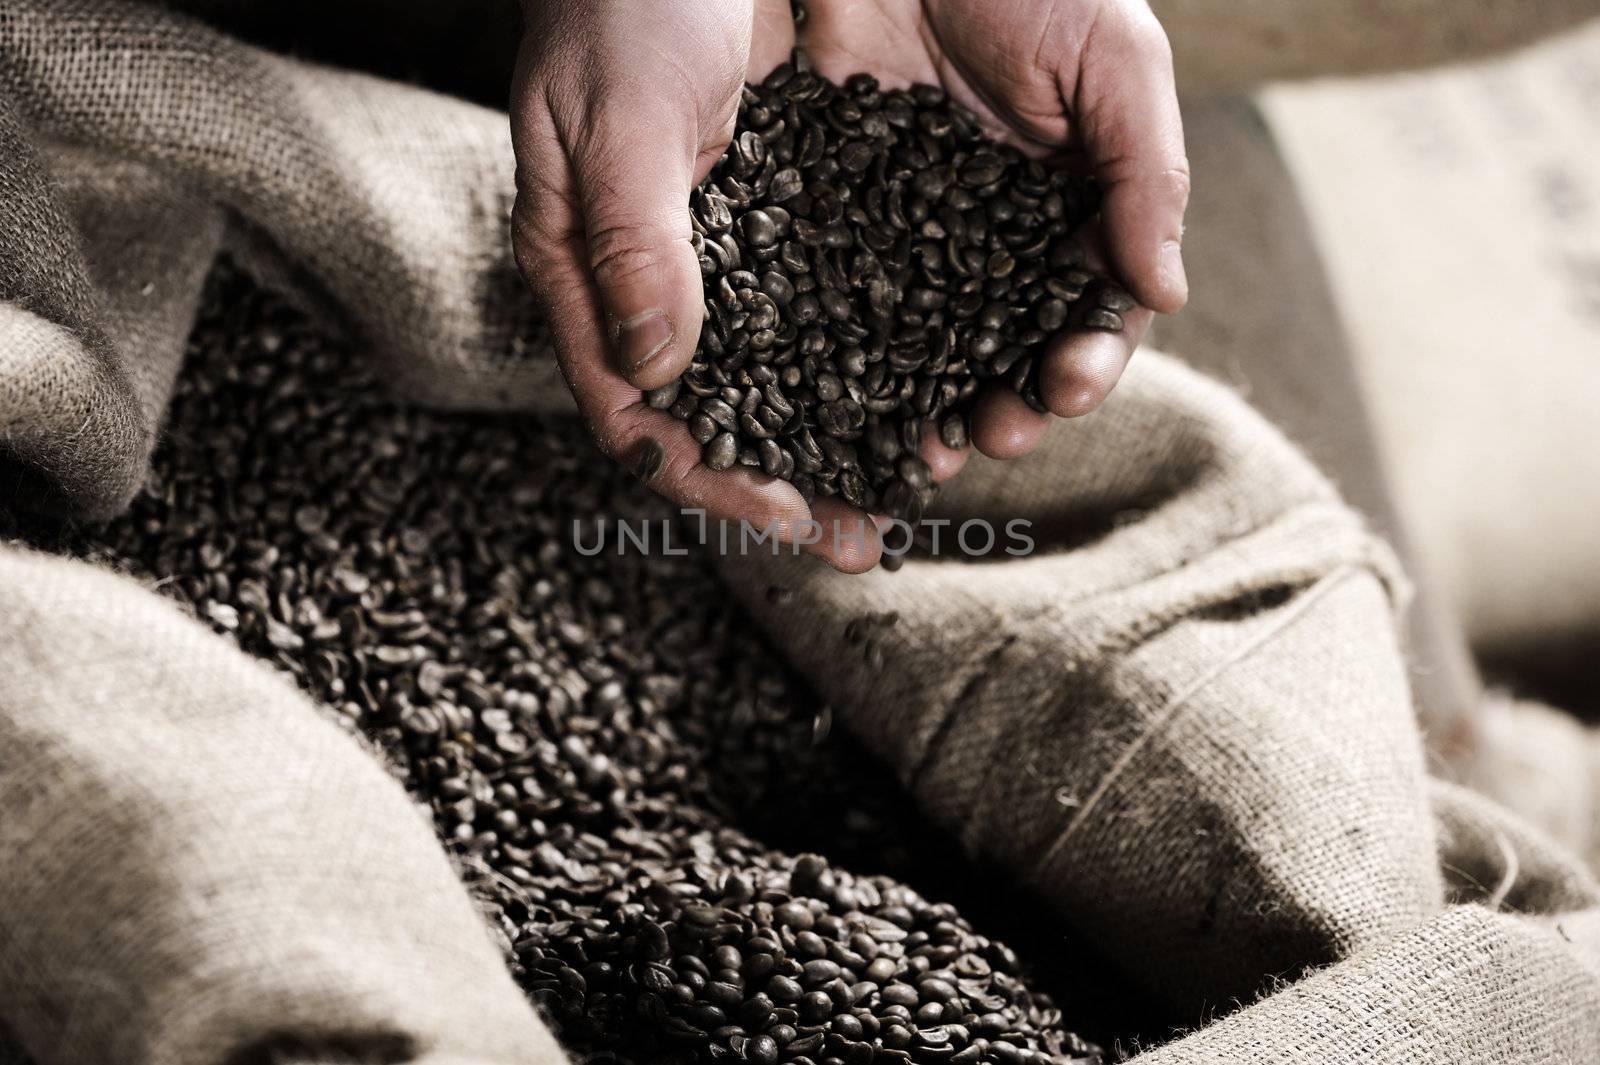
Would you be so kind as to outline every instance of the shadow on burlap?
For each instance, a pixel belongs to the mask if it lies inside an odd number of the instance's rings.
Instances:
[[[980,462],[941,497],[943,518],[1032,521],[1033,555],[978,563],[913,558],[900,573],[847,578],[794,558],[728,560],[728,584],[933,818],[1117,958],[1132,978],[1182,1011],[1228,1015],[1139,1061],[1593,1061],[1600,1057],[1600,889],[1575,855],[1485,800],[1426,780],[1394,618],[1406,589],[1389,552],[1307,460],[1233,393],[1168,359],[1145,355],[1102,413],[1057,430],[1039,454],[1004,467]],[[106,1060],[246,1062],[284,1051],[396,1061],[556,1061],[560,1054],[500,969],[447,865],[397,788],[298,696],[138,587],[82,566],[8,549],[0,554],[0,722],[12,757],[1,779],[9,850],[0,913],[0,1015],[40,1064]],[[151,8],[91,0],[11,0],[0,27],[0,420],[5,425],[7,504],[81,518],[114,514],[138,489],[206,268],[224,244],[363,340],[402,394],[432,404],[566,410],[550,361],[525,342],[533,327],[504,239],[512,186],[505,115],[397,84],[273,57]],[[767,604],[773,585],[793,592],[782,613]],[[845,631],[866,619],[870,654]]]

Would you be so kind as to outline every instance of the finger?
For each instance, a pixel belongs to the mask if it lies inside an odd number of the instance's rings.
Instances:
[[[740,466],[718,472],[702,464],[701,452],[684,423],[645,404],[638,390],[620,377],[601,360],[583,357],[563,344],[558,333],[557,358],[590,431],[601,450],[630,468],[656,491],[686,509],[703,511],[709,522],[746,522],[757,532],[770,535],[787,544],[799,538],[810,512],[799,493],[789,484],[763,475],[758,470]],[[587,314],[591,332],[601,326],[597,301],[583,293],[581,284],[573,286],[569,299],[578,306],[566,306],[558,313],[565,322]]]
[[[1153,312],[1141,306],[1124,307],[1119,304],[1116,312],[1123,322],[1122,330],[1114,332],[1084,327],[1080,322],[1092,310],[1085,305],[1078,308],[1075,318],[1078,324],[1050,338],[1039,358],[1039,394],[1047,409],[1059,417],[1079,417],[1095,411],[1114,389],[1153,321]],[[1091,267],[1102,270],[1098,255],[1090,254]]]
[[[1003,460],[1020,457],[1037,446],[1048,426],[1050,417],[1033,409],[1009,387],[995,382],[980,392],[974,411],[972,440],[978,451],[991,458]]]
[[[1061,417],[1078,417],[1092,412],[1102,404],[1116,385],[1153,319],[1152,311],[1137,307],[1123,313],[1124,329],[1117,333],[1093,330],[1080,330],[1060,334],[1049,341],[1041,358],[1039,373],[1040,396],[1051,413]]]
[[[1093,286],[1073,309],[1067,329],[1049,338],[1039,359],[1039,393],[1049,412],[1061,417],[1078,417],[1097,409],[1117,384],[1129,361],[1148,331],[1154,316],[1148,309],[1138,306],[1127,307],[1125,298],[1112,306],[1124,324],[1119,333],[1086,328],[1083,321],[1098,305],[1105,292]],[[1090,273],[1103,275],[1109,272],[1104,251],[1104,230],[1098,220],[1091,220],[1076,233],[1074,241],[1081,251],[1081,265]]]
[[[748,74],[751,82],[759,82],[778,66],[789,60],[794,48],[796,35],[791,0],[758,0],[755,8]]]
[[[940,437],[936,422],[930,421],[924,424],[919,451],[920,456],[928,465],[935,483],[943,482],[955,476],[963,468],[971,454],[970,446],[954,449],[946,446]]]
[[[711,521],[746,519],[761,530],[770,527],[786,542],[793,541],[810,512],[793,486],[741,469],[719,472],[700,465],[700,451],[683,423],[644,404],[640,391],[619,376],[604,355],[604,319],[583,255],[583,231],[574,205],[556,189],[527,182],[519,192],[513,225],[519,263],[544,302],[555,343],[557,360],[591,434],[602,451],[633,469],[657,491],[683,507],[703,509]],[[549,173],[536,165],[529,173]]]
[[[817,542],[804,548],[807,552],[823,558],[835,569],[850,574],[866,572],[877,565],[882,555],[882,543],[876,522],[864,512],[834,497],[817,497],[811,507],[813,519],[820,525],[820,537]]]
[[[1170,45],[1157,19],[1144,5],[1123,4],[1097,22],[1078,69],[1077,83],[1063,88],[1080,120],[1082,138],[1104,193],[1102,212],[1110,254],[1118,275],[1141,304],[1161,313],[1176,313],[1187,301],[1188,285],[1180,250],[1190,181]]]
[[[613,92],[589,114],[571,149],[572,168],[582,215],[587,257],[605,316],[604,328],[618,371],[637,388],[647,390],[665,385],[680,375],[690,362],[700,334],[704,304],[699,262],[692,249],[688,200],[701,154],[697,119],[690,115],[662,116],[659,98],[641,101],[623,92]]]

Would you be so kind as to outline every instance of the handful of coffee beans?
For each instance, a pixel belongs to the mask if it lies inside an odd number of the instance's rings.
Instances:
[[[841,87],[811,71],[800,54],[744,93],[737,134],[728,153],[691,199],[694,244],[705,281],[706,317],[696,358],[679,381],[647,394],[649,403],[686,421],[710,469],[746,465],[791,482],[805,499],[836,495],[852,505],[915,521],[934,491],[928,466],[918,455],[924,424],[933,423],[947,447],[966,446],[975,394],[982,383],[999,378],[1041,412],[1036,360],[1046,339],[1066,326],[1119,332],[1134,300],[1121,288],[1089,271],[1071,234],[1099,208],[1094,180],[1049,169],[984,135],[976,118],[933,85],[886,91],[869,75],[856,75]]]

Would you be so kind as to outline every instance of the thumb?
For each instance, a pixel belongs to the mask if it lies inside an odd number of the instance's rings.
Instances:
[[[1139,5],[1097,24],[1094,52],[1083,57],[1074,101],[1084,124],[1083,135],[1105,194],[1102,210],[1109,253],[1119,276],[1142,306],[1160,313],[1177,313],[1187,301],[1188,285],[1180,250],[1190,185],[1181,114],[1175,86],[1171,47],[1160,24],[1144,5]]]
[[[625,109],[623,118],[596,124],[573,159],[590,265],[619,372],[634,386],[646,391],[670,383],[686,369],[697,346],[704,314],[703,284],[698,259],[692,247],[689,202],[698,152],[690,128],[680,137],[643,121],[650,109]]]

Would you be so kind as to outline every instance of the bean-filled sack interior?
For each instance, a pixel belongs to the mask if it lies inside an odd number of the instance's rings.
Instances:
[[[1235,393],[1166,356],[1144,352],[1108,405],[1018,463],[977,462],[919,508],[959,543],[1014,522],[1031,546],[1021,554],[913,549],[896,571],[846,577],[788,553],[582,551],[580,535],[622,518],[686,532],[683,521],[599,456],[575,419],[507,250],[512,167],[504,114],[405,85],[269,54],[160,8],[108,0],[14,0],[0,19],[0,418],[6,427],[0,703],[9,850],[0,920],[0,1021],[34,1062],[553,1062],[602,1054],[638,1061],[774,1063],[1168,1061],[1592,1061],[1600,1056],[1600,890],[1581,860],[1490,802],[1427,779],[1394,618],[1407,586],[1389,551],[1316,469]]]

